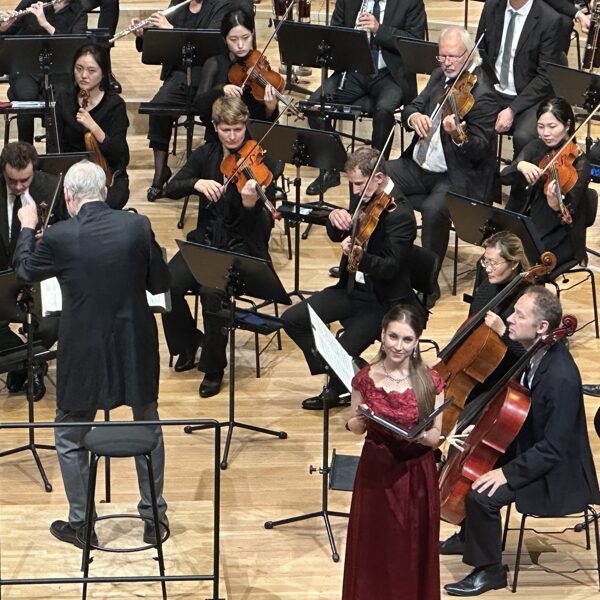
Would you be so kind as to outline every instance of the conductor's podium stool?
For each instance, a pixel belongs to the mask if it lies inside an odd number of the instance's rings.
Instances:
[[[90,468],[85,521],[76,534],[83,544],[82,566],[83,576],[87,578],[91,561],[90,554],[91,548],[108,552],[134,552],[156,548],[160,576],[164,576],[165,572],[162,545],[171,534],[167,523],[159,523],[159,519],[151,452],[158,446],[159,438],[149,427],[133,426],[115,426],[99,427],[91,430],[84,436],[83,445],[90,453]],[[94,503],[98,461],[100,457],[111,458],[133,458],[143,456],[147,465],[153,517],[149,518],[134,514],[119,514],[94,517]],[[156,543],[133,548],[110,548],[90,543],[95,522],[114,518],[135,518],[150,522],[154,525]],[[163,600],[167,599],[165,580],[161,582]],[[87,583],[83,582],[82,600],[86,599]],[[164,534],[161,538],[160,525],[164,528]]]

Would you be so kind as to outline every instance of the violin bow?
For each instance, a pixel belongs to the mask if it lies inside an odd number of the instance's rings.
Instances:
[[[56,203],[62,184],[64,177],[62,171],[59,175],[59,179],[53,195],[53,197],[42,224],[42,231],[45,231],[47,227]]]

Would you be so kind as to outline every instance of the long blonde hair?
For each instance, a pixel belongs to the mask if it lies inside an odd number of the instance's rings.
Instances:
[[[420,417],[423,418],[429,415],[434,410],[436,392],[435,387],[428,368],[423,361],[417,344],[409,359],[409,378],[417,403]],[[422,317],[412,305],[396,304],[384,316],[382,320],[382,330],[386,330],[392,322],[399,322],[406,323],[414,332],[417,340],[421,335],[424,328]],[[380,362],[384,360],[386,355],[382,344],[375,362]]]

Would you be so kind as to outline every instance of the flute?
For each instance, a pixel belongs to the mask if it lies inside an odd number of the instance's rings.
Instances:
[[[360,16],[364,13],[367,12],[367,8],[369,0],[362,0],[362,2],[355,21],[355,25],[354,29],[359,29],[359,24],[358,26]],[[347,76],[347,72],[344,72],[342,78],[338,87],[338,90],[343,90],[345,82]]]
[[[31,7],[24,8],[26,9],[15,11],[4,11],[0,12],[0,22],[6,22],[12,19],[17,19],[31,13]],[[47,2],[43,3],[42,8],[46,8],[54,5],[60,2],[62,0],[52,0]]]
[[[110,44],[117,40],[128,35],[128,34],[146,26],[150,21],[152,17],[148,17],[135,25],[131,25],[131,26],[115,34],[109,41]],[[185,0],[180,3],[165,9],[162,13],[165,17],[182,7],[189,4],[193,0]]]

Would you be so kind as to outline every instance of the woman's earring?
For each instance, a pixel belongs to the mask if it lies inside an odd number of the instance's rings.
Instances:
[[[416,345],[413,349],[412,353],[412,357],[415,358],[417,358],[419,354],[418,345]]]

